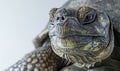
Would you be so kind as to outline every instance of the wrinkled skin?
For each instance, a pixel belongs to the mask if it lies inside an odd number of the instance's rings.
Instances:
[[[111,28],[112,26],[110,22],[110,20],[107,15],[103,12],[101,12],[95,9],[88,7],[83,6],[76,10],[74,9],[69,9],[63,8],[57,9],[53,9],[53,12],[50,13],[51,15],[50,23],[48,24],[49,34],[51,42],[52,48],[56,54],[60,56],[73,63],[75,63],[78,65],[76,66],[91,68],[89,67],[94,67],[94,64],[101,61],[105,59],[111,55],[111,51],[113,51],[112,42],[113,38],[112,28]]]
[[[48,29],[49,27],[49,34],[51,41],[52,46],[56,53],[57,54],[59,55],[57,51],[57,50],[62,54],[59,56],[64,57],[66,53],[66,55],[69,59],[67,60],[71,59],[72,62],[72,59],[75,63],[76,61],[74,60],[77,60],[78,61],[76,56],[78,55],[78,58],[83,58],[83,56],[88,57],[90,55],[90,57],[92,57],[96,54],[94,53],[100,51],[106,47],[107,47],[109,40],[109,32],[108,34],[109,29],[109,25],[110,23],[108,18],[104,13],[100,13],[93,9],[88,7],[82,7],[77,11],[78,10],[73,11],[74,13],[71,17],[71,12],[70,14],[68,13],[72,11],[70,11],[65,9],[58,9],[56,13],[53,15],[56,17],[52,18],[55,20],[53,22],[49,24]],[[70,58],[69,55],[74,56],[75,59]],[[82,62],[85,63],[84,60],[81,60],[80,62],[82,65]],[[101,19],[104,18],[106,19]],[[104,21],[105,23],[102,22]],[[88,56],[86,56],[87,54]]]
[[[108,12],[104,12],[104,10],[100,10],[95,8],[91,6],[83,5],[75,7],[77,5],[73,6],[71,4],[69,8],[69,3],[68,6],[56,9],[53,9],[50,16],[50,21],[48,25],[49,34],[53,51],[58,55],[63,58],[73,63],[75,63],[75,66],[82,67],[82,69],[87,68],[90,69],[96,67],[97,65],[101,67],[95,70],[102,70],[102,71],[107,69],[108,71],[110,70],[114,70],[119,69],[120,66],[119,61],[114,61],[114,56],[112,59],[111,56],[113,56],[112,52],[115,53],[113,52],[114,46],[114,40],[113,25],[111,21],[111,19],[107,13]],[[106,60],[111,61],[111,63],[107,63],[105,64],[101,62],[103,61]],[[102,64],[104,65],[106,65],[102,67]],[[76,2],[78,1],[80,0],[76,0]],[[109,68],[109,64],[111,65]],[[112,64],[113,61],[114,64]],[[111,68],[112,66],[113,68],[113,69]],[[88,69],[84,69],[86,70]],[[72,4],[72,1],[71,2]],[[119,63],[116,63],[117,62]],[[101,64],[98,64],[99,63]],[[94,68],[93,70],[94,71]]]
[[[120,24],[119,18],[120,20],[120,13],[119,15],[120,9],[120,5],[119,7],[120,0],[69,0],[69,1],[65,3],[62,7],[58,8],[53,8],[50,12],[50,19],[46,29],[44,29],[42,33],[40,33],[33,41],[34,46],[35,44],[36,50],[28,54],[15,64],[10,67],[5,71],[120,71],[120,36]]]

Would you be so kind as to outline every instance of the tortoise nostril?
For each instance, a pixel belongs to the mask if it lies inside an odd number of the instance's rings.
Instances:
[[[56,19],[57,22],[63,22],[65,19],[65,17],[63,16],[57,16]]]
[[[62,16],[61,19],[63,21],[66,19]]]
[[[57,22],[60,18],[58,17],[56,18]]]

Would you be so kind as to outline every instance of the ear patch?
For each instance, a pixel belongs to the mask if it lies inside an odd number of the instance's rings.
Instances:
[[[54,15],[58,9],[59,8],[54,8],[52,9],[51,9],[49,14],[50,16],[50,18],[54,18]]]

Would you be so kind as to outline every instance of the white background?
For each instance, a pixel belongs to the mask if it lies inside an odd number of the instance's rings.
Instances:
[[[49,10],[54,7],[59,7],[63,5],[66,1],[67,0],[0,0],[0,71],[5,71],[3,70],[7,68],[16,62],[20,59],[27,53],[32,52],[30,51],[34,50],[34,47],[32,43],[32,39],[44,28],[48,21],[49,15]]]

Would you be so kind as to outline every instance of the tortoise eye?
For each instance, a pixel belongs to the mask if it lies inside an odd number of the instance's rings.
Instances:
[[[97,14],[95,9],[88,7],[80,7],[80,9],[78,11],[78,19],[80,23],[84,25],[92,22],[95,20]]]
[[[97,12],[93,11],[89,13],[85,16],[85,17],[83,21],[84,21],[84,24],[87,24],[93,22],[96,18],[96,13]]]

